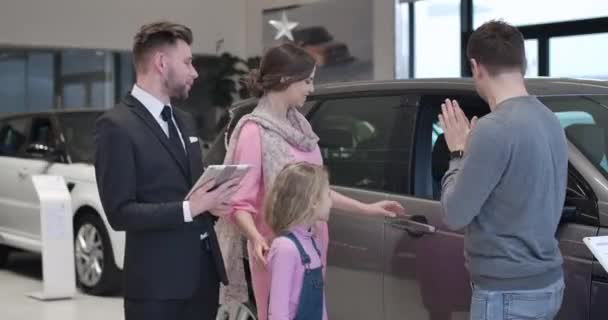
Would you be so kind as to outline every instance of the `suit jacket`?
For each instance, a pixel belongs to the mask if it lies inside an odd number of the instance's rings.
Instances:
[[[217,272],[222,282],[227,283],[227,278],[213,225],[215,221],[210,213],[205,213],[196,217],[193,222],[185,223],[183,213],[183,199],[203,171],[201,149],[198,141],[192,143],[188,137],[196,136],[195,123],[190,115],[178,109],[174,109],[175,118],[187,149],[187,163],[179,160],[179,154],[171,147],[170,140],[147,109],[135,98],[129,94],[121,102],[101,116],[96,122],[95,135],[96,150],[95,161],[96,177],[102,204],[110,224],[116,231],[126,231],[125,261],[123,270],[125,278],[125,297],[135,299],[186,299],[192,296],[200,284],[200,275],[204,272]],[[201,270],[201,256],[204,252],[201,245],[200,234],[208,233],[216,270]]]

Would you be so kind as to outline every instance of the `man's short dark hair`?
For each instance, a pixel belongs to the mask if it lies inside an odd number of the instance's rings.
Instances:
[[[142,62],[146,59],[148,54],[164,46],[171,45],[175,45],[178,40],[182,40],[189,45],[191,45],[193,41],[192,31],[186,26],[166,21],[161,21],[143,25],[134,37],[133,54],[134,63],[136,67],[141,65]]]
[[[474,59],[480,64],[484,66],[492,76],[507,70],[519,69],[524,76],[527,65],[525,54],[524,39],[520,31],[516,28],[502,21],[493,20],[483,24],[473,32],[469,39],[467,47],[467,55],[469,59]]]

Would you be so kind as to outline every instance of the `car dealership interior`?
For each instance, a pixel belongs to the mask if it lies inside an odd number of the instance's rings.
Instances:
[[[311,319],[396,320],[533,319],[608,320],[608,251],[602,247],[608,237],[608,0],[581,0],[155,0],[55,1],[0,0],[0,320],[145,319],[215,319],[222,320]],[[287,222],[270,214],[276,210],[287,211],[321,192],[279,186],[293,162],[318,164],[329,183],[328,218],[321,218],[322,197],[304,206],[314,219],[300,231],[312,245],[298,243],[293,227],[304,218]],[[280,279],[281,240],[286,240],[296,260]],[[287,111],[271,122],[278,102],[286,102]],[[494,292],[500,293],[500,313],[492,316]],[[461,210],[469,218],[462,224],[452,213]],[[307,285],[316,262],[322,272]],[[559,291],[548,291],[556,278],[562,279]],[[517,195],[510,198],[513,179],[518,179]],[[247,198],[242,194],[253,187],[257,192]],[[509,307],[527,313],[512,316]],[[256,139],[237,140],[247,133]],[[552,311],[536,310],[554,304]],[[468,183],[476,187],[458,192]]]

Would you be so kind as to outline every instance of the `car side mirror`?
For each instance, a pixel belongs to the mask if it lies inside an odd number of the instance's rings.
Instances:
[[[28,155],[37,158],[44,158],[50,153],[52,153],[53,149],[53,148],[44,144],[36,143],[31,143],[33,144],[28,145],[25,151]]]
[[[65,152],[63,147],[59,147],[55,148],[44,144],[36,143],[31,143],[25,150],[26,154],[34,158],[43,159],[49,162],[56,162],[61,160],[64,156]]]

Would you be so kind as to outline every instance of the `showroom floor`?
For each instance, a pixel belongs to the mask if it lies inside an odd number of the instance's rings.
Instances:
[[[26,294],[41,290],[42,284],[41,257],[37,255],[22,253],[11,254],[9,264],[6,269],[0,269],[0,320],[74,320],[78,319],[97,320],[123,320],[122,305],[122,297],[95,297],[78,293],[74,299],[47,302],[43,302],[29,298]]]

